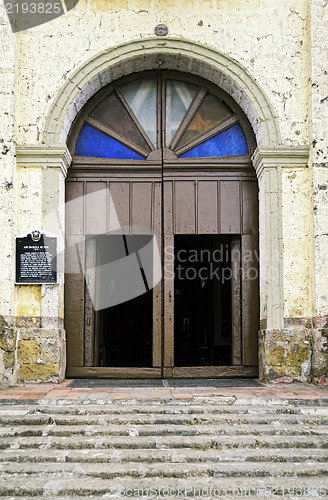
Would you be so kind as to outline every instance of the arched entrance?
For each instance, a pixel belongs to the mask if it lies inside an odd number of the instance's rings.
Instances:
[[[154,376],[257,376],[257,338],[259,327],[258,258],[258,194],[257,178],[250,159],[255,147],[254,136],[245,115],[229,95],[201,78],[167,71],[141,73],[116,81],[96,94],[84,107],[72,129],[69,145],[74,158],[66,182],[66,234],[65,327],[67,334],[67,376]]]

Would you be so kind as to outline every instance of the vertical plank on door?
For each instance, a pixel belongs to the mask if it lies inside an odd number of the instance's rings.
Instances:
[[[84,200],[83,196],[84,192],[84,182],[75,182],[71,181],[66,183],[66,202],[65,207],[66,211],[65,216],[66,234],[78,234],[83,235],[84,231],[84,223],[83,216],[84,212],[83,207]]]
[[[258,234],[253,235],[242,235],[241,242],[242,251],[241,253],[242,263],[241,267],[242,271],[242,365],[256,365],[258,362],[258,342],[259,320],[259,309],[258,258]]]
[[[164,234],[174,234],[173,225],[173,181],[164,181],[164,194],[163,207],[164,219],[163,223],[164,229]]]
[[[259,226],[259,214],[258,191],[258,186],[256,181],[243,181],[242,184],[243,215],[243,234],[257,234]]]
[[[152,234],[152,214],[153,182],[132,182],[132,234]]]
[[[94,366],[95,361],[94,350],[95,329],[94,327],[95,320],[94,305],[93,301],[95,297],[96,261],[96,242],[94,238],[86,238],[85,259],[85,267],[86,265],[85,274],[85,299],[84,322],[84,366]]]
[[[239,181],[220,181],[220,195],[221,233],[232,234],[241,234],[241,218],[240,189],[240,185]]]
[[[161,278],[158,283],[153,287],[153,342],[152,367],[161,367],[161,336],[162,314],[162,305],[161,300],[162,294],[162,290]],[[154,236],[153,259],[154,277],[158,276],[159,277],[161,273],[161,235],[155,234]]]
[[[83,360],[84,311],[84,238],[79,235],[67,235],[65,257],[65,329],[67,333],[67,340],[66,344],[67,352],[67,365],[71,367],[83,367]]]
[[[162,210],[162,184],[159,182],[155,182],[153,187],[154,191],[153,202],[153,227],[154,241],[153,254],[154,256],[153,261],[154,275],[155,279],[160,278],[158,283],[153,287],[153,352],[152,359],[153,367],[161,367],[161,335],[162,313],[162,296],[161,273],[162,272],[161,265],[161,256],[162,252],[161,245]]]
[[[164,274],[164,326],[165,324],[164,332],[164,344],[165,348],[164,353],[164,367],[174,367],[174,259],[165,259]],[[168,234],[164,236],[164,249],[172,249],[174,245],[174,234]]]
[[[174,182],[174,209],[175,231],[176,234],[195,234],[196,230],[196,210],[195,187],[195,181],[181,181],[179,180]]]
[[[231,242],[231,266],[232,276],[231,287],[232,307],[231,311],[232,315],[232,365],[241,365],[241,349],[242,345],[241,338],[241,278],[240,274],[241,252],[240,237],[232,237]]]
[[[115,232],[121,234],[130,234],[129,226],[130,226],[130,182],[110,182],[110,191],[109,193],[112,203],[110,203],[109,218],[109,226],[108,228],[109,232]],[[117,228],[117,218],[121,228],[119,231]]]
[[[198,234],[216,234],[218,222],[217,217],[218,216],[217,197],[218,192],[217,185],[217,181],[215,180],[213,181],[198,181]]]
[[[106,219],[107,211],[106,190],[107,184],[104,182],[87,182],[86,187],[86,192],[84,209],[85,213],[85,234],[106,234]]]

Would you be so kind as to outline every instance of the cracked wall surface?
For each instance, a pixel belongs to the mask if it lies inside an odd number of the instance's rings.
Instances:
[[[328,350],[327,322],[328,304],[328,93],[327,76],[328,36],[328,6],[326,0],[299,0],[274,2],[267,0],[180,0],[81,0],[74,9],[50,22],[13,34],[2,2],[0,6],[0,41],[3,57],[0,62],[0,193],[1,223],[5,233],[0,248],[1,275],[0,286],[0,314],[3,318],[0,342],[0,383],[11,384],[17,381],[59,379],[64,376],[63,277],[58,287],[16,287],[15,282],[15,236],[28,232],[34,225],[42,226],[48,213],[63,206],[64,180],[59,164],[50,167],[43,161],[27,164],[16,164],[14,145],[39,146],[48,141],[45,130],[52,106],[60,104],[60,89],[73,86],[73,76],[100,54],[133,41],[144,43],[154,37],[154,28],[160,22],[168,25],[169,33],[166,39],[187,40],[214,50],[227,57],[240,68],[240,81],[246,75],[261,88],[278,122],[280,137],[275,137],[273,147],[310,147],[309,160],[298,163],[291,158],[263,168],[276,169],[276,197],[280,206],[271,208],[275,212],[264,216],[270,176],[259,178],[260,194],[260,246],[264,260],[268,241],[272,236],[271,249],[276,242],[272,232],[275,223],[281,227],[281,276],[277,287],[267,285],[271,264],[266,259],[261,271],[261,325],[266,329],[269,293],[281,294],[283,324],[272,324],[260,336],[262,366],[267,380],[283,378],[309,380],[323,383],[327,380]],[[89,83],[71,104],[70,115],[66,121],[67,132],[78,110],[94,90],[105,84],[109,74],[104,73],[95,83]],[[187,72],[187,66],[176,50],[166,56]],[[24,322],[15,318],[31,318],[32,334],[20,331]],[[261,119],[256,120],[249,109],[249,120],[259,129],[257,136],[261,147]],[[150,56],[144,55],[144,65],[152,64]],[[240,91],[237,86],[232,91],[236,100]],[[276,327],[285,334],[272,334]],[[85,82],[91,78],[85,73]]]

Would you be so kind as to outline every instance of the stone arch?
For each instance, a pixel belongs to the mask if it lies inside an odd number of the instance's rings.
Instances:
[[[52,105],[47,117],[43,134],[43,142],[50,145],[55,144],[65,144],[74,119],[89,98],[104,86],[121,77],[135,72],[159,68],[182,71],[200,76],[214,83],[228,93],[237,102],[248,118],[255,134],[258,146],[273,148],[280,144],[280,134],[277,117],[267,97],[258,84],[239,63],[214,49],[191,41],[174,38],[151,38],[149,39],[133,41],[104,51],[91,58],[88,62],[78,68],[68,79],[58,93]]]

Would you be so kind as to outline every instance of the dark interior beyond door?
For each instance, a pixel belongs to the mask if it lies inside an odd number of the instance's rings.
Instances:
[[[229,237],[216,235],[186,235],[174,237],[175,251],[174,308],[174,328],[175,336],[174,351],[175,366],[231,366],[232,327],[231,304],[231,268],[230,245]]]

